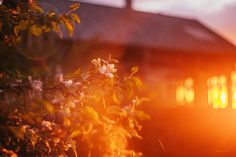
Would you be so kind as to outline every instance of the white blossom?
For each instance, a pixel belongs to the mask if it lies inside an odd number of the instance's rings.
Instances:
[[[84,81],[91,76],[90,75],[89,73],[82,73],[81,76],[82,77]]]
[[[64,81],[64,85],[67,87],[78,86],[82,84],[79,82],[73,82],[73,80],[66,80],[68,81]]]
[[[114,64],[110,64],[106,63],[108,64],[103,64],[99,69],[99,71],[100,73],[105,75],[111,78],[115,77],[114,76],[114,74],[117,70],[116,68],[115,70],[115,65]]]
[[[43,85],[42,81],[38,80],[33,80],[31,84],[31,88],[36,91],[42,91],[42,87]]]
[[[50,130],[52,130],[52,125],[53,123],[49,121],[44,121],[46,120],[42,121],[42,126],[44,126],[48,128]]]
[[[22,82],[22,80],[20,79],[16,79],[16,83],[21,84]]]
[[[68,81],[64,81],[64,85],[67,87],[71,87],[73,85],[73,81],[71,80],[66,80]]]
[[[94,59],[92,60],[92,64],[93,64],[100,67],[101,65],[101,58],[97,58],[99,59]]]
[[[30,81],[32,81],[32,77],[31,76],[27,76],[28,81],[32,82]]]

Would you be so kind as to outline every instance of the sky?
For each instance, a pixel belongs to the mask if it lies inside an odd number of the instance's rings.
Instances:
[[[197,19],[230,41],[236,45],[236,0],[133,0],[133,6],[132,4],[133,9],[141,11],[156,13],[160,13],[164,14],[177,16]],[[113,6],[118,7],[124,7],[125,3],[125,0],[77,0],[85,2],[94,3]]]

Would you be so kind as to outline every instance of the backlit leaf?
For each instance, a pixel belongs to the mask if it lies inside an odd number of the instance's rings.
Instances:
[[[116,88],[113,92],[112,99],[113,97],[113,101],[117,104],[120,104],[123,97],[122,91],[120,89]]]
[[[84,114],[84,117],[88,119],[93,121],[98,122],[99,120],[98,113],[91,107],[87,106],[82,109],[82,113]]]
[[[139,71],[139,69],[136,65],[136,67],[132,67],[131,70],[131,75],[133,75]]]
[[[24,140],[24,136],[26,131],[24,127],[9,127],[9,128],[16,137],[17,138],[22,139],[20,140]]]
[[[31,34],[38,37],[39,36],[40,36],[42,32],[42,28],[36,25],[33,25],[30,29]]]
[[[140,90],[142,89],[143,85],[141,81],[138,77],[132,77],[131,79],[137,88]]]
[[[81,4],[78,3],[70,5],[69,9],[70,7],[70,10],[76,10],[81,6],[79,5]]]
[[[34,3],[33,2],[31,6],[30,4],[31,9],[35,11],[36,12],[42,13],[43,11],[43,9],[36,4]]]
[[[53,114],[55,110],[53,105],[47,101],[44,101],[44,105],[47,111],[51,114]]]
[[[80,19],[78,15],[76,14],[70,14],[70,15],[73,19],[75,21],[79,24],[80,24]]]
[[[73,131],[70,135],[70,136],[68,137],[73,138],[80,136],[82,133],[82,131],[81,130],[75,130],[77,131]]]

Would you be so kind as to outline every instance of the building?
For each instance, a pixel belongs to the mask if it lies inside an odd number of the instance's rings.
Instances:
[[[236,74],[234,74],[236,59],[236,48],[224,38],[197,20],[193,19],[187,19],[165,15],[140,12],[131,9],[132,1],[128,0],[125,8],[117,8],[86,3],[81,3],[81,7],[77,12],[81,19],[81,24],[76,29],[72,39],[66,37],[67,43],[72,45],[64,57],[61,63],[66,71],[69,71],[82,66],[92,58],[101,57],[105,57],[110,54],[121,61],[123,66],[122,69],[126,71],[133,66],[139,66],[141,70],[140,74],[150,92],[149,96],[161,107],[174,107],[178,106],[204,108],[208,107],[219,108],[236,107]],[[64,6],[68,6],[74,2],[67,0],[61,0],[59,1],[49,0],[40,1],[53,7],[60,12],[64,12],[67,8]]]

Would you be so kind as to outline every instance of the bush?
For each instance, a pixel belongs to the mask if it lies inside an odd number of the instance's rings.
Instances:
[[[1,124],[0,143],[2,152],[9,150],[14,152],[20,156],[105,156],[113,157],[124,156],[141,156],[141,153],[136,153],[132,150],[127,150],[127,140],[132,137],[141,138],[138,131],[142,128],[137,121],[150,118],[143,111],[135,109],[145,100],[134,96],[134,92],[141,87],[141,83],[139,79],[133,75],[139,70],[133,67],[130,75],[122,79],[118,78],[114,63],[116,60],[110,59],[106,61],[99,58],[92,61],[93,66],[85,74],[78,71],[68,75],[56,74],[54,78],[44,78],[38,79],[29,77],[25,78],[14,78],[6,76],[2,76],[1,81],[1,89],[0,112]]]
[[[142,84],[139,78],[134,75],[139,71],[137,67],[132,68],[130,74],[124,78],[119,78],[115,66],[118,62],[110,57],[107,61],[99,58],[92,60],[92,64],[88,71],[84,72],[78,70],[73,73],[63,75],[59,70],[51,75],[38,76],[29,74],[24,67],[19,70],[17,66],[13,64],[15,60],[21,64],[28,59],[33,59],[24,55],[19,55],[16,48],[19,42],[23,41],[26,34],[32,35],[36,37],[53,30],[54,32],[61,33],[59,25],[63,24],[68,29],[70,34],[73,32],[74,22],[79,22],[78,16],[72,12],[80,6],[77,4],[72,5],[67,13],[59,15],[52,11],[44,13],[36,1],[29,0],[4,0],[0,8],[0,44],[1,48],[0,55],[1,62],[0,67],[0,156],[9,156],[13,157],[22,156],[40,156],[44,157],[48,156],[52,157],[57,156],[61,157],[68,156],[93,156],[112,157],[141,156],[142,154],[128,149],[128,140],[133,137],[141,139],[141,137],[138,133],[142,128],[138,121],[150,118],[143,111],[137,109],[140,104],[147,99],[136,97],[138,91],[142,88]]]

